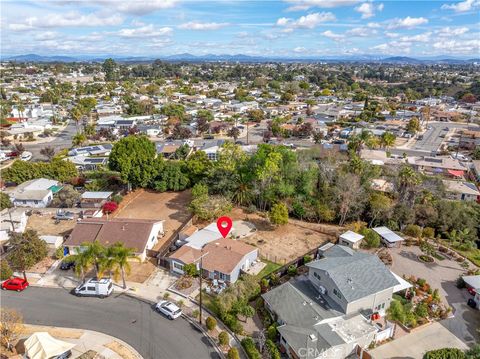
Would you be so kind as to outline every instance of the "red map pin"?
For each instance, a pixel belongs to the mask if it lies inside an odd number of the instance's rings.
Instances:
[[[220,217],[217,221],[217,227],[223,238],[226,238],[230,231],[232,227],[232,219],[226,216],[222,216],[224,217]]]

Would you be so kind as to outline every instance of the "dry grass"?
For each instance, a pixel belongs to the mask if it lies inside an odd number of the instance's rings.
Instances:
[[[30,335],[36,332],[48,332],[52,337],[66,339],[79,339],[84,334],[84,330],[75,329],[63,328],[43,326],[31,325],[25,325],[22,333],[26,335]]]
[[[37,231],[39,235],[47,235],[64,236],[70,233],[76,224],[76,220],[68,220],[60,221],[60,223],[56,224],[54,219],[53,219],[56,209],[53,209],[51,213],[50,212],[46,213],[39,214],[33,213],[28,219],[27,225],[27,229],[32,229]]]
[[[113,341],[109,343],[104,345],[106,348],[110,349],[116,353],[121,357],[125,359],[138,359],[138,356],[130,351],[130,349],[124,346],[116,341]]]
[[[130,274],[126,275],[126,280],[129,281],[139,283],[144,283],[157,268],[155,264],[156,262],[156,258],[152,258],[149,260],[141,263],[132,261],[130,264],[131,269]],[[122,282],[120,278],[118,282]]]
[[[55,259],[50,256],[48,256],[41,261],[30,268],[28,270],[29,273],[37,273],[42,274],[46,273],[48,269],[52,266],[55,261]]]
[[[283,264],[288,262],[316,248],[327,241],[335,241],[342,230],[342,227],[335,225],[331,225],[311,223],[290,219],[287,225],[276,227],[272,226],[267,219],[258,214],[247,214],[241,209],[236,208],[230,213],[230,217],[234,220],[245,220],[253,223],[257,227],[257,232],[251,236],[244,239],[246,243],[252,244],[260,249],[260,255],[264,258],[276,263]]]

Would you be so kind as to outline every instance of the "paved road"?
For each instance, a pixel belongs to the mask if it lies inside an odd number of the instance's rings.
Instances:
[[[22,293],[2,291],[1,296],[1,305],[5,307],[14,308],[21,312],[26,323],[32,324],[68,327],[98,331],[117,337],[131,345],[146,359],[188,359],[197,358],[201,359],[218,358],[218,355],[199,331],[185,320],[181,319],[170,321],[154,311],[150,305],[136,299],[123,295],[114,295],[106,299],[90,298],[77,298],[64,289],[51,289],[35,287],[31,287]]]
[[[70,148],[72,145],[72,138],[76,133],[76,126],[74,121],[70,121],[64,130],[58,134],[52,141],[43,143],[32,143],[24,142],[23,144],[26,150],[32,153],[32,160],[45,160],[45,158],[40,154],[40,150],[46,146],[50,146],[54,147],[56,152],[57,152],[63,149]]]
[[[440,137],[440,136],[449,134],[451,135],[455,129],[460,128],[465,128],[474,124],[469,124],[449,122],[432,122],[427,126],[432,129],[427,129],[423,136],[423,139],[415,141],[411,149],[422,150],[428,152],[433,152],[438,150],[443,141],[445,141],[445,137]]]

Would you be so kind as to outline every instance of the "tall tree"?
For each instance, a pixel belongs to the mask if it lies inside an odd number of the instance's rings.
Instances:
[[[132,260],[140,260],[136,254],[134,249],[125,247],[123,243],[118,242],[108,248],[106,252],[106,258],[108,258],[108,269],[112,269],[115,279],[120,273],[122,280],[123,284],[123,288],[126,289],[126,284],[125,275],[130,273],[131,269],[130,262]]]
[[[48,252],[46,242],[40,239],[37,232],[31,229],[27,229],[24,233],[11,232],[10,235],[9,246],[9,250],[7,254],[7,260],[13,269],[23,272],[24,279],[27,280],[26,275],[26,270],[39,262],[47,256]]]
[[[117,63],[111,58],[107,58],[104,62],[102,66],[103,71],[105,74],[105,79],[108,81],[114,81],[116,78]]]

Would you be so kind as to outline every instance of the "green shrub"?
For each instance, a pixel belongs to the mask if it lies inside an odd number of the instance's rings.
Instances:
[[[206,318],[206,326],[209,331],[211,331],[216,328],[217,323],[216,319],[210,316]]]
[[[272,224],[277,225],[283,225],[288,223],[288,210],[287,206],[283,203],[277,203],[272,206],[272,207],[269,213],[269,218]]]
[[[276,324],[273,324],[269,326],[267,330],[267,338],[273,341],[275,341],[277,337],[277,329],[275,325]]]
[[[123,200],[123,196],[119,195],[121,194],[116,194],[118,195],[114,195],[112,198],[112,201],[118,204],[120,204],[122,201]]]
[[[198,318],[199,316],[199,310],[196,309],[192,311],[192,315],[194,318]]]
[[[312,261],[313,259],[314,258],[310,255],[305,255],[303,259],[304,259],[304,264],[306,264]]]
[[[227,332],[225,331],[223,331],[219,333],[218,337],[219,343],[221,346],[225,346],[229,344],[229,336]]]
[[[13,271],[6,260],[2,259],[0,263],[0,280],[5,280],[9,278],[13,275]]]
[[[281,357],[280,352],[275,344],[272,340],[268,339],[267,339],[265,344],[268,351],[271,359],[280,359]]]
[[[377,248],[379,247],[381,242],[381,238],[376,232],[371,229],[365,228],[364,228],[359,231],[360,234],[364,236],[363,240],[362,241],[362,246],[366,248]]]
[[[415,313],[418,317],[422,318],[426,318],[428,315],[428,308],[426,304],[424,303],[419,303],[415,309]]]
[[[183,269],[184,273],[189,276],[196,276],[198,273],[197,268],[195,263],[184,264]]]
[[[429,227],[425,227],[422,232],[422,236],[425,238],[434,238],[435,236],[435,232],[434,228]]]
[[[60,259],[64,258],[64,248],[62,247],[60,247],[55,250],[55,254],[54,255],[56,259]]]
[[[422,287],[426,284],[426,280],[422,278],[418,278],[416,282],[420,287]]]
[[[249,359],[261,359],[262,357],[260,353],[256,347],[254,342],[252,338],[248,337],[245,337],[241,342],[242,345],[246,352]]]
[[[234,348],[230,348],[229,352],[228,350],[227,358],[230,359],[240,359],[240,358],[239,354],[238,349],[233,347]]]
[[[403,232],[407,235],[418,238],[421,238],[422,236],[422,229],[420,226],[413,224],[408,224],[405,228]]]
[[[235,316],[231,314],[227,314],[223,316],[222,320],[225,325],[236,334],[242,334],[243,332],[243,327]]]
[[[287,271],[289,275],[293,276],[297,274],[297,267],[295,265],[291,265],[289,266]]]
[[[423,359],[463,359],[466,357],[465,356],[464,352],[459,349],[455,348],[442,348],[444,349],[439,349],[426,352],[423,357]]]

